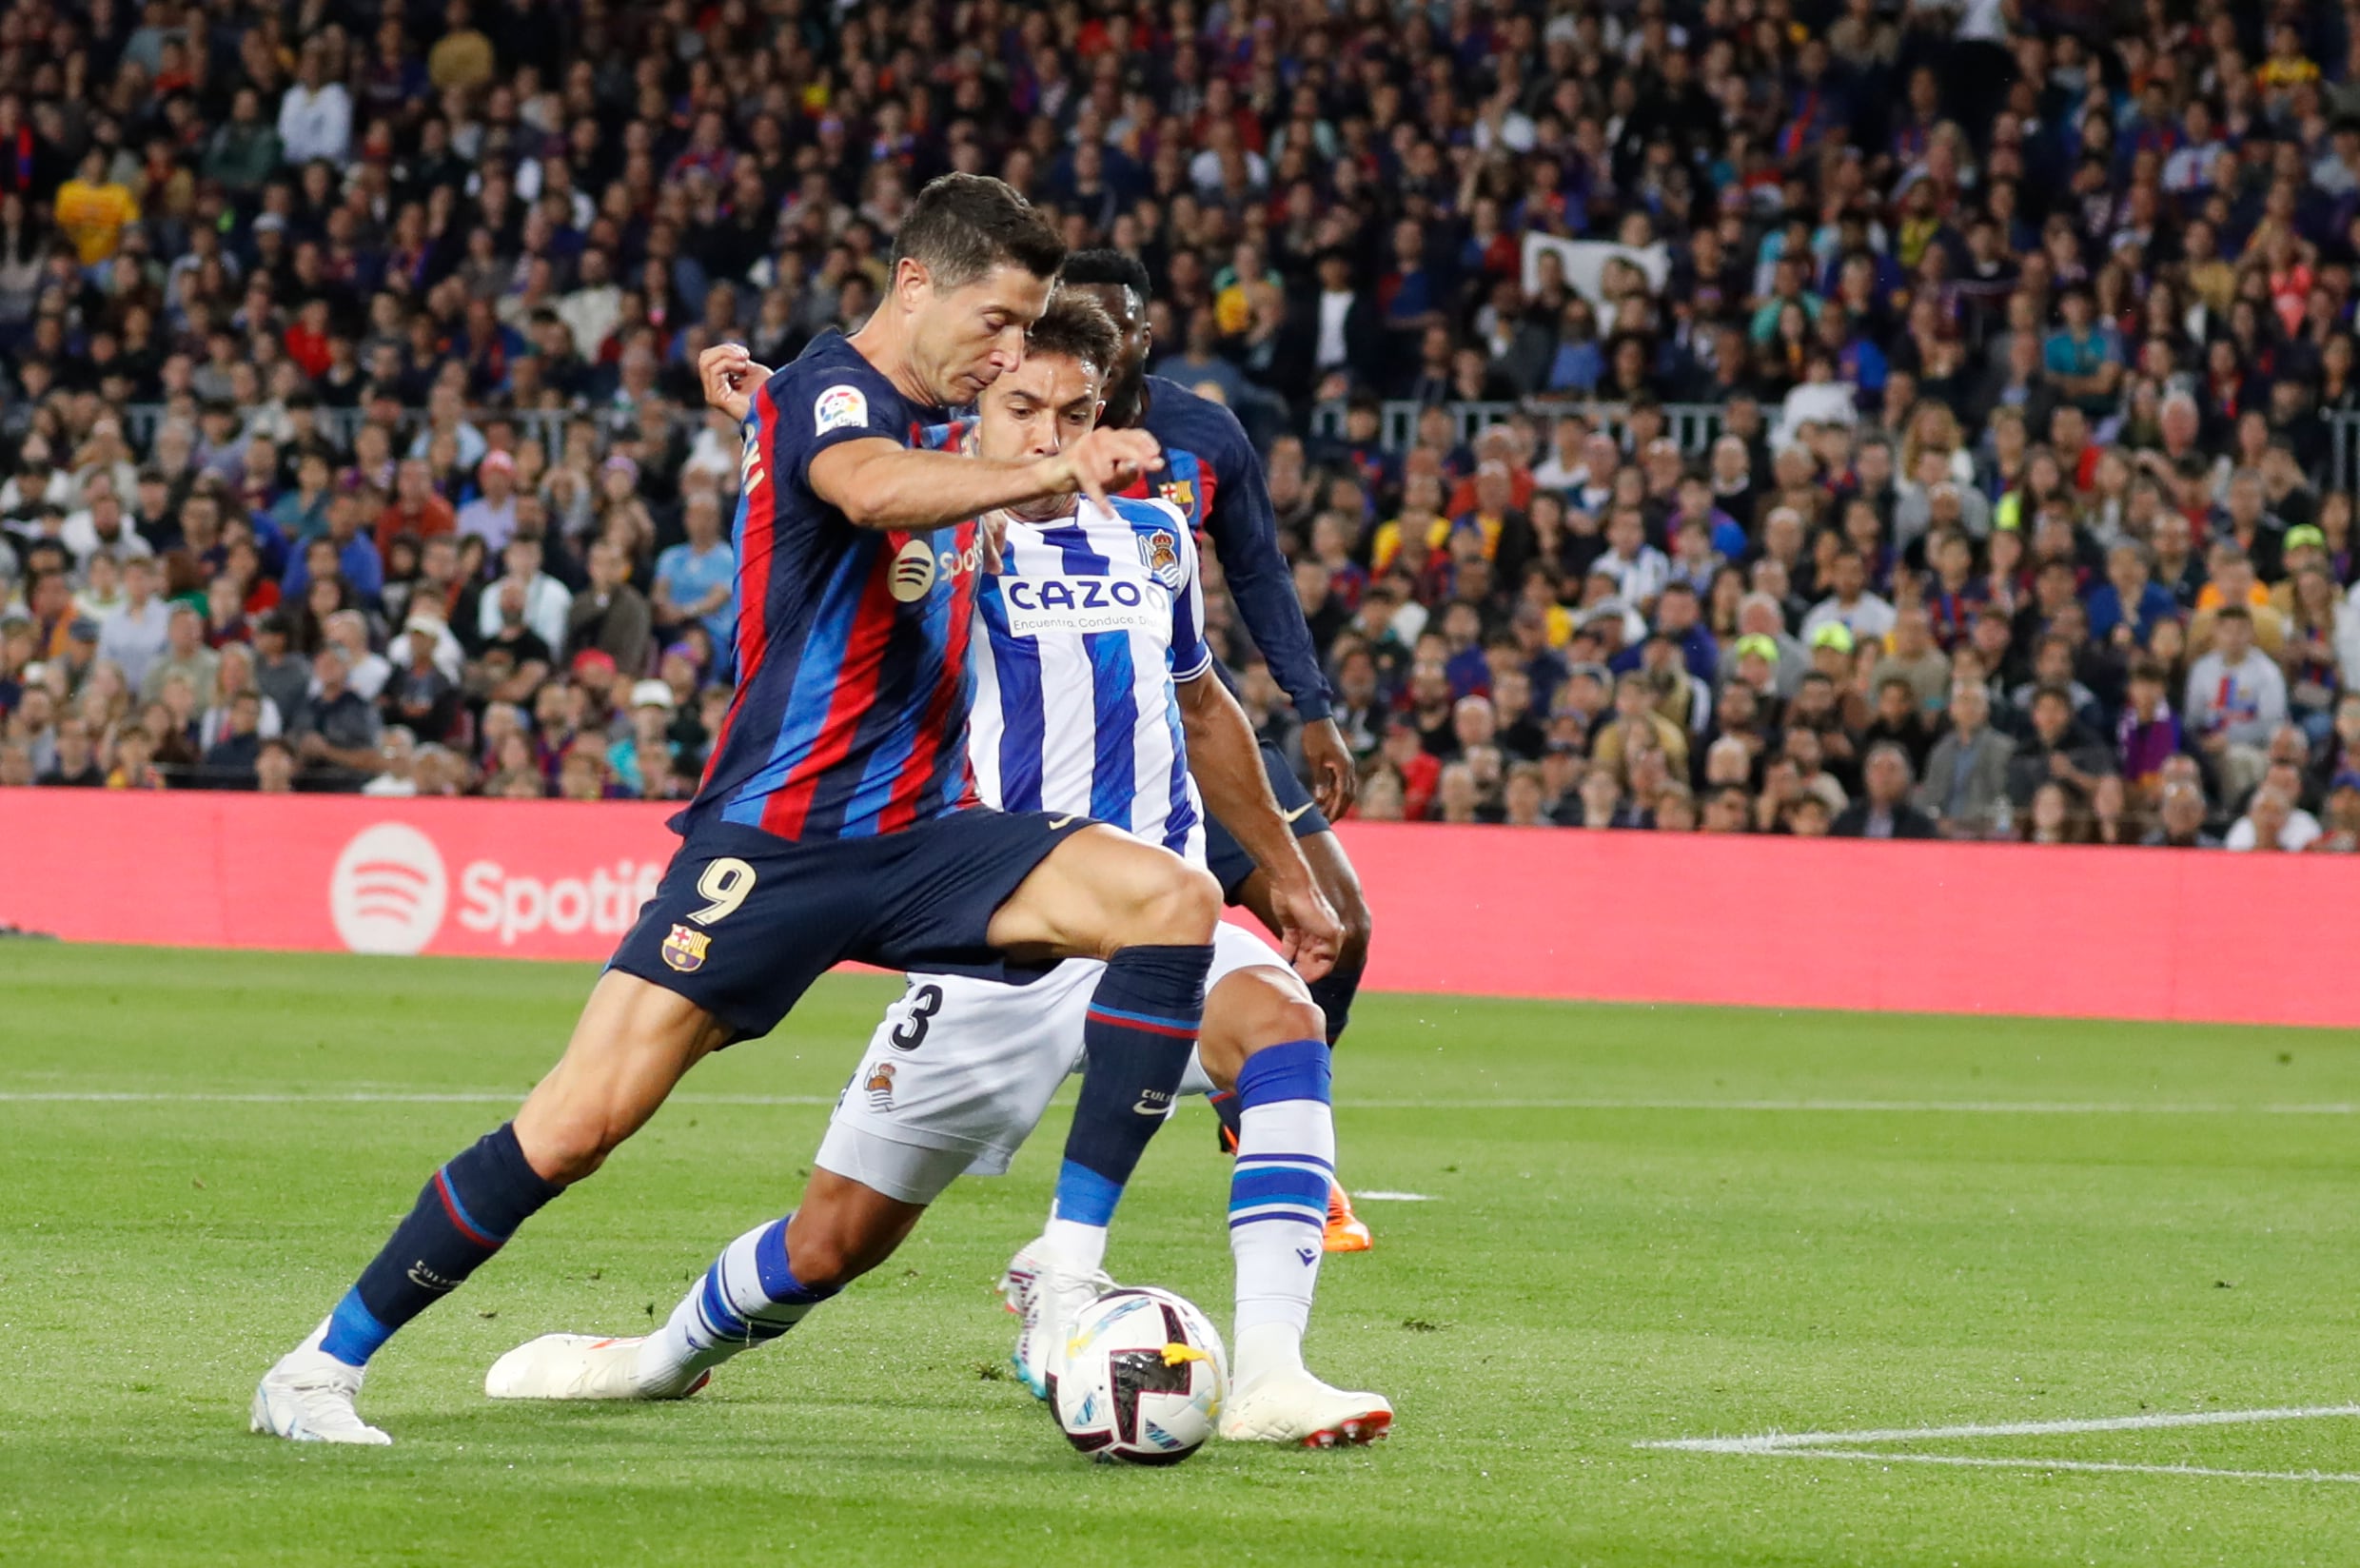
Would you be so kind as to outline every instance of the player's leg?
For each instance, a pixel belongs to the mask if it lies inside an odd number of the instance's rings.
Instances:
[[[891,1255],[933,1201],[962,1172],[998,1173],[1072,1068],[1095,965],[1076,964],[1020,988],[950,975],[912,974],[903,996],[886,1012],[833,1113],[802,1201],[788,1218],[757,1226],[725,1248],[656,1332],[640,1340],[569,1334],[543,1336],[504,1355],[486,1377],[486,1392],[497,1399],[674,1399],[694,1392],[722,1361],[784,1334],[816,1305]]]
[[[1085,1077],[1059,1175],[1050,1241],[1061,1273],[1092,1276],[1102,1267],[1108,1225],[1138,1160],[1173,1102],[1196,1039],[1220,905],[1219,888],[1210,876],[1166,851],[1107,828],[1094,827],[1067,838],[1038,865],[993,916],[988,933],[993,947],[1019,955],[1033,951],[1104,960],[1083,1024]]]
[[[304,1441],[382,1443],[391,1440],[360,1421],[352,1408],[366,1363],[396,1331],[455,1288],[502,1246],[523,1223],[567,1186],[595,1171],[613,1148],[647,1121],[688,1068],[729,1036],[725,1026],[689,1000],[631,974],[609,970],[593,990],[563,1057],[529,1096],[516,1117],[449,1160],[429,1178],[408,1214],[325,1321],[266,1376],[253,1400],[252,1429]]]
[[[503,1355],[486,1374],[485,1393],[495,1399],[585,1400],[663,1400],[684,1398],[701,1388],[715,1367],[744,1351],[782,1337],[816,1307],[891,1256],[924,1213],[926,1204],[898,1198],[825,1167],[814,1169],[799,1203],[786,1217],[756,1226],[729,1244],[681,1299],[660,1329],[641,1339],[559,1333],[541,1337]],[[941,1186],[957,1174],[957,1161],[942,1166]]]
[[[1233,1090],[1242,1114],[1229,1215],[1237,1283],[1232,1344],[1233,1394],[1223,1415],[1222,1434],[1229,1439],[1328,1444],[1373,1441],[1390,1426],[1391,1406],[1379,1395],[1335,1389],[1308,1373],[1301,1355],[1322,1256],[1321,1238],[1336,1154],[1324,1020],[1301,980],[1259,941],[1238,931],[1217,962],[1199,1050],[1200,1068],[1211,1084]]]
[[[1327,1042],[1333,1047],[1347,1026],[1350,1009],[1365,970],[1372,921],[1357,874],[1335,833],[1322,821],[1321,831],[1303,835],[1298,841],[1322,891],[1338,913],[1345,933],[1333,970],[1309,985],[1311,999],[1321,1008]],[[1370,1233],[1354,1212],[1343,1185],[1332,1184],[1323,1245],[1328,1251],[1362,1251],[1371,1245]],[[1230,901],[1248,908],[1268,929],[1276,931],[1266,878],[1257,868],[1236,885]],[[1222,1120],[1226,1147],[1235,1149],[1238,1107],[1232,1094],[1218,1094],[1210,1101]]]

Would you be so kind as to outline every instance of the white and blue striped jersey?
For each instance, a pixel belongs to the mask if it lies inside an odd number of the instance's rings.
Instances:
[[[1187,765],[1175,683],[1204,676],[1210,669],[1196,547],[1181,513],[1163,500],[1114,499],[1110,512],[1083,500],[1073,515],[1045,523],[1011,519],[1002,546],[1002,571],[981,579],[975,614],[984,637],[971,655],[975,678],[968,755],[982,803],[1006,810],[1085,814],[1203,863],[1204,812]]]

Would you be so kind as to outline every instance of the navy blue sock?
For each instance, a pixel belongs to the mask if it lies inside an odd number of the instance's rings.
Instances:
[[[1057,1186],[1056,1219],[1104,1227],[1142,1154],[1173,1103],[1198,1033],[1212,947],[1206,945],[1130,947],[1113,955],[1093,994],[1085,1024],[1086,1064],[1081,1090]]]
[[[403,1325],[454,1288],[503,1245],[521,1224],[561,1190],[540,1176],[527,1163],[510,1124],[504,1124],[442,1166],[423,1187],[412,1210],[335,1309],[322,1348],[334,1359],[361,1366]]]
[[[1242,1107],[1236,1090],[1215,1090],[1208,1096],[1208,1102],[1216,1114],[1218,1146],[1223,1153],[1235,1154],[1242,1133]]]
[[[1320,1007],[1327,1021],[1326,1042],[1333,1048],[1347,1026],[1351,1007],[1363,978],[1366,964],[1364,960],[1352,964],[1348,969],[1341,964],[1308,985],[1312,999]]]

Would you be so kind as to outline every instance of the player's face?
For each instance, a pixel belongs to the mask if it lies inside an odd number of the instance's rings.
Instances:
[[[1101,406],[1103,377],[1094,367],[1066,355],[1034,355],[993,383],[978,401],[977,454],[987,459],[1027,461],[1052,457],[1094,428]],[[1063,497],[1047,501],[1044,516],[1062,510]]]
[[[1121,346],[1118,360],[1108,376],[1110,391],[1130,385],[1142,374],[1152,339],[1145,301],[1130,286],[1113,284],[1076,284],[1076,292],[1091,298],[1105,307],[1118,329]]]
[[[936,403],[955,408],[975,402],[993,382],[1023,363],[1025,333],[1045,308],[1051,284],[1019,267],[1002,265],[961,288],[944,291],[926,284],[915,313],[911,358]]]

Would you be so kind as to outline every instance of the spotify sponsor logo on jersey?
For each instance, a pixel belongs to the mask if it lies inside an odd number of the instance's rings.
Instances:
[[[551,877],[517,872],[488,856],[468,862],[458,877],[458,925],[509,947],[536,934],[619,936],[628,931],[642,904],[654,895],[664,869],[659,861],[625,859]],[[428,948],[443,925],[451,892],[443,855],[428,834],[405,823],[375,823],[355,835],[336,860],[329,883],[329,909],[336,932],[350,951],[378,954],[414,954]]]
[[[904,603],[914,602],[924,598],[934,585],[937,571],[935,554],[929,540],[922,539],[912,539],[902,545],[894,558],[888,576],[889,589],[894,598]]]
[[[1153,631],[1160,621],[1168,625],[1170,612],[1161,597],[1135,580],[1104,578],[1005,578],[999,583],[1011,632],[1022,637],[1052,633],[1088,633],[1116,631]]]
[[[944,535],[910,539],[896,550],[888,572],[888,589],[896,601],[913,604],[925,598],[937,581],[974,573],[982,561],[983,546],[980,538],[962,551],[953,548],[936,549],[934,539],[940,536],[955,539],[954,530]]]

